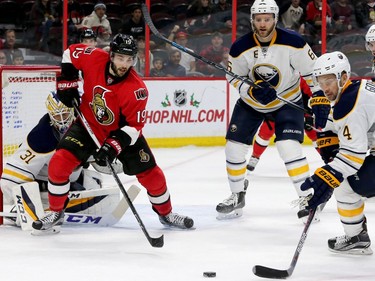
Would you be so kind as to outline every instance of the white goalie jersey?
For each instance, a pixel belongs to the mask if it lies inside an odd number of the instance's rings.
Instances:
[[[300,75],[304,78],[313,92],[320,90],[314,87],[312,79],[312,72],[316,56],[309,46],[300,35],[292,31],[277,28],[269,46],[263,46],[257,39],[253,32],[248,33],[234,42],[230,50],[228,69],[234,73],[247,78],[254,82],[258,80],[262,80],[269,83],[276,90],[278,95],[283,98],[292,102],[295,102],[301,98],[300,83]],[[243,101],[258,111],[266,113],[277,110],[285,104],[277,99],[266,105],[264,105],[253,99],[248,95],[249,85],[227,74],[226,79],[238,90]]]

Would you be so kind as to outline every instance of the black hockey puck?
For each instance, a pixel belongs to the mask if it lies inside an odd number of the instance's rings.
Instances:
[[[203,272],[203,276],[206,277],[213,278],[211,277],[216,277],[216,272]]]

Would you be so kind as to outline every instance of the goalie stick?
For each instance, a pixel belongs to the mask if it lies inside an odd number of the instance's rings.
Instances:
[[[199,55],[180,45],[175,42],[170,40],[162,35],[157,29],[153,23],[149,12],[146,4],[142,2],[141,7],[142,11],[145,22],[149,27],[151,31],[155,36],[171,45],[180,50],[213,67],[219,70],[224,72],[228,75],[241,81],[253,87],[258,88],[262,88],[247,78],[241,76],[230,71],[221,65],[209,60],[206,58]],[[298,110],[308,113],[306,109],[277,95],[277,98],[281,101]]]
[[[159,236],[161,237],[154,238],[150,236],[138,213],[133,204],[119,178],[111,163],[107,159],[107,165],[110,169],[115,180],[135,217],[144,234],[152,247],[163,247],[164,243],[164,235]],[[73,105],[75,111],[80,118],[85,128],[92,139],[96,145],[99,150],[101,146],[99,142],[91,128],[86,119],[83,115],[78,106],[77,101],[74,100]]]
[[[307,233],[309,229],[311,223],[314,217],[316,211],[316,207],[315,209],[310,210],[309,215],[301,236],[299,241],[289,268],[285,270],[281,270],[263,266],[259,265],[255,265],[252,270],[254,274],[260,277],[274,279],[285,279],[291,276],[292,275],[303,247],[305,241],[307,237]]]

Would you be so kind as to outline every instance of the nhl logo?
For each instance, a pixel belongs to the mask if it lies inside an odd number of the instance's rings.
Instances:
[[[186,104],[187,102],[187,92],[184,90],[176,90],[174,93],[174,103],[178,106],[182,106]]]

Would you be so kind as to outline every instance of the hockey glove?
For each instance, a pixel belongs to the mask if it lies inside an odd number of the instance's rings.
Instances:
[[[311,131],[314,127],[314,118],[309,114],[305,113],[304,116],[304,129],[307,131]]]
[[[276,89],[272,88],[270,84],[261,80],[258,80],[254,83],[260,87],[250,87],[248,93],[250,97],[254,99],[260,103],[264,105],[266,105],[271,102],[277,98]]]
[[[307,209],[313,209],[319,206],[319,205],[328,201],[332,195],[334,189],[340,185],[343,180],[343,175],[339,172],[335,170],[328,165],[319,168],[315,171],[314,175],[306,179],[304,183],[300,186],[302,191],[306,191],[311,188],[313,188],[314,192],[313,196],[311,198],[308,202]]]
[[[318,128],[323,128],[327,125],[326,124],[331,108],[331,106],[329,101],[324,95],[323,91],[319,90],[320,91],[315,92],[310,100],[310,105],[313,113],[315,117],[315,127]]]
[[[78,106],[80,103],[80,97],[78,89],[78,81],[76,80],[68,81],[63,79],[65,78],[61,77],[58,77],[57,80],[57,91],[56,93],[59,100],[66,106],[70,108],[74,107],[73,106],[73,101],[76,100]]]
[[[115,136],[107,138],[105,142],[94,157],[97,164],[101,166],[107,166],[107,161],[111,164],[120,153],[121,153],[122,149],[121,145],[119,141]]]
[[[327,164],[333,160],[333,159],[339,151],[339,140],[337,134],[336,134],[331,131],[326,131],[324,132],[318,132],[317,134],[317,138],[316,143],[320,153],[321,157],[325,163],[326,164]]]

